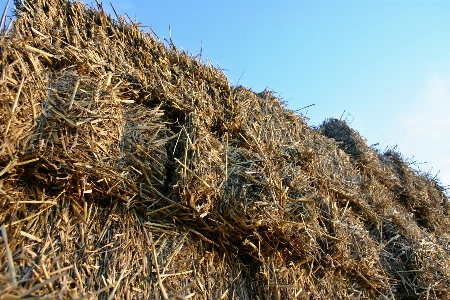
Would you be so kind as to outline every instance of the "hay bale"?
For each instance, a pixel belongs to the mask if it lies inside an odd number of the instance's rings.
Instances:
[[[3,298],[43,297],[47,298],[208,299],[265,299],[430,298],[441,299],[450,297],[449,209],[448,198],[436,181],[411,169],[395,151],[380,153],[369,147],[360,135],[342,121],[330,119],[316,131],[306,124],[306,119],[290,111],[268,90],[258,93],[242,87],[230,87],[224,73],[181,52],[172,44],[165,46],[151,34],[141,32],[136,24],[118,15],[116,21],[105,14],[99,3],[95,9],[66,0],[31,0],[17,4],[15,25],[0,39],[2,80],[0,86],[0,217],[2,235],[0,289]]]

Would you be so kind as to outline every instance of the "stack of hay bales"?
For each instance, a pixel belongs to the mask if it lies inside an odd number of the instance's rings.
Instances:
[[[379,152],[369,147],[360,135],[340,120],[328,119],[316,130],[306,125],[306,119],[286,109],[270,91],[256,93],[242,87],[231,87],[222,72],[181,52],[171,42],[167,47],[150,34],[140,31],[136,24],[118,15],[116,21],[105,14],[100,3],[95,9],[67,0],[29,0],[16,3],[16,19],[2,34],[0,42],[0,218],[2,238],[0,252],[0,298],[143,299],[282,299],[415,298],[442,299],[450,297],[450,212],[448,199],[440,185],[428,176],[413,171],[396,151]]]

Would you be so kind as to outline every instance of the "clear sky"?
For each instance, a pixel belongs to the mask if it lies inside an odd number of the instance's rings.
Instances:
[[[268,87],[288,103],[288,108],[295,110],[311,104],[316,105],[301,111],[310,118],[309,125],[316,126],[329,117],[344,119],[372,144],[379,143],[380,150],[396,145],[404,157],[416,161],[422,171],[429,171],[440,178],[444,186],[450,185],[450,1],[356,1],[214,0],[193,1],[189,0],[109,0],[103,4],[106,11],[112,13],[110,1],[119,15],[126,13],[133,20],[151,26],[160,39],[171,37],[176,46],[197,55],[202,48],[203,61],[208,59],[215,65],[219,64],[232,84],[239,84],[258,92]]]

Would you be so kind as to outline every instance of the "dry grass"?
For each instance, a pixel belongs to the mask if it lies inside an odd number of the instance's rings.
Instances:
[[[2,34],[0,42],[0,217],[2,238],[0,252],[0,299],[70,298],[75,299],[264,299],[450,299],[450,213],[448,197],[436,181],[411,169],[401,156],[392,150],[381,153],[369,147],[361,136],[341,120],[329,119],[317,129],[310,128],[304,118],[286,109],[269,90],[258,94],[242,87],[231,87],[221,71],[181,52],[171,43],[167,47],[152,34],[140,31],[137,25],[118,15],[116,21],[104,14],[102,7],[87,8],[80,3],[63,0],[30,0],[16,3],[16,20]]]

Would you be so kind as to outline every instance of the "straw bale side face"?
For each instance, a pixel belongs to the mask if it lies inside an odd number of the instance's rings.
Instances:
[[[387,271],[394,280],[391,285],[395,287],[394,291],[396,295],[408,294],[412,292],[412,286],[430,296],[430,288],[425,286],[423,282],[440,286],[444,281],[446,285],[449,278],[445,275],[448,269],[446,265],[445,243],[439,242],[439,236],[448,236],[446,232],[449,225],[448,210],[448,199],[436,182],[426,174],[421,174],[412,170],[399,153],[389,150],[382,154],[368,147],[358,134],[342,121],[331,119],[323,123],[319,132],[340,142],[339,146],[353,157],[352,162],[361,172],[361,192],[364,196],[363,202],[359,201],[358,214],[366,215],[367,228],[371,233],[373,239],[380,242],[385,248],[381,255],[383,268]],[[431,249],[428,258],[418,255],[423,247],[429,244],[437,248],[433,252]],[[435,297],[447,297],[448,290],[437,288],[433,291]],[[442,264],[436,264],[427,259],[434,256],[436,261],[445,262]],[[409,270],[429,270],[423,273]],[[434,268],[440,272],[430,271]]]
[[[4,39],[2,43],[1,61],[0,63],[2,71],[2,82],[0,89],[2,100],[0,104],[0,160],[5,161],[19,154],[23,156],[26,154],[28,141],[32,138],[31,129],[37,125],[37,117],[41,110],[37,103],[38,99],[45,99],[47,93],[46,89],[35,88],[48,85],[49,79],[42,75],[42,65],[34,53],[29,53],[13,40],[8,39]],[[12,165],[9,169],[4,169],[2,175],[13,167]]]

